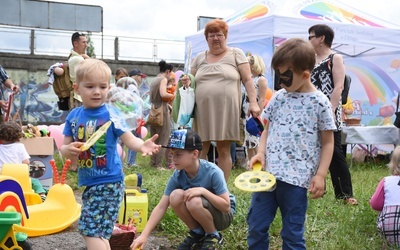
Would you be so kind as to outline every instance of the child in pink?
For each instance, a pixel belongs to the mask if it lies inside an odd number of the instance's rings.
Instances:
[[[391,175],[383,178],[379,183],[370,201],[370,204],[373,209],[379,211],[377,226],[379,232],[384,240],[384,245],[399,248],[400,246],[400,172],[400,146],[397,146],[393,152],[390,163],[388,164]]]

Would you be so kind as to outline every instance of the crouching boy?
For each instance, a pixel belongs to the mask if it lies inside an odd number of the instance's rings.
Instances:
[[[188,235],[178,247],[178,249],[215,249],[215,247],[222,243],[222,235],[218,232],[229,227],[232,222],[236,204],[234,196],[229,193],[222,170],[214,164],[205,160],[198,158],[202,149],[202,142],[199,136],[192,130],[183,129],[174,131],[170,137],[168,145],[163,147],[170,148],[173,156],[173,162],[175,169],[166,186],[164,194],[159,202],[152,212],[148,222],[141,235],[132,242],[131,249],[144,249],[150,234],[163,217],[169,205],[177,215],[186,225],[190,230]]]

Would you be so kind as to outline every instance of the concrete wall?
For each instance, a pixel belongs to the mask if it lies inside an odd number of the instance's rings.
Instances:
[[[57,103],[58,99],[53,90],[52,85],[47,83],[48,79],[47,72],[48,68],[56,62],[65,61],[66,57],[5,53],[0,53],[0,65],[2,65],[13,82],[20,86],[20,93],[14,97],[13,106],[14,113],[18,109],[23,124],[31,123],[34,124],[59,124],[63,123],[68,112],[58,110]],[[137,68],[148,75],[148,82],[150,83],[152,78],[156,76],[159,71],[158,62],[147,62],[115,60],[106,60],[105,61],[110,67],[113,73],[119,67],[125,67],[128,71],[133,68]],[[183,70],[183,65],[174,64],[174,70]]]

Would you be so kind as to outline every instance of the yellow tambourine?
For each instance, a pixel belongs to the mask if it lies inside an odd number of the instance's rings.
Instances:
[[[276,179],[271,173],[261,170],[262,166],[260,162],[253,164],[253,171],[247,171],[243,173],[236,177],[235,182],[235,186],[240,189],[244,191],[252,192],[273,191],[276,185]]]
[[[87,150],[92,146],[94,145],[97,140],[101,138],[101,136],[105,134],[107,130],[110,126],[112,122],[110,121],[109,121],[104,124],[94,133],[91,136],[80,148],[82,151],[86,151]]]

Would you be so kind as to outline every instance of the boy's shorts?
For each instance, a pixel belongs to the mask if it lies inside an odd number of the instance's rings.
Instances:
[[[124,189],[124,183],[122,180],[121,182],[101,184],[88,187],[87,186],[82,195],[82,202],[81,215],[78,224],[79,231],[83,236],[103,238],[109,240],[111,236],[117,218],[123,195]]]
[[[214,222],[214,224],[217,230],[220,231],[224,230],[229,227],[233,220],[233,215],[232,211],[227,212],[229,213],[224,213],[214,207],[208,200],[203,197],[202,196],[202,201],[203,207],[210,211],[210,212],[212,215]]]

